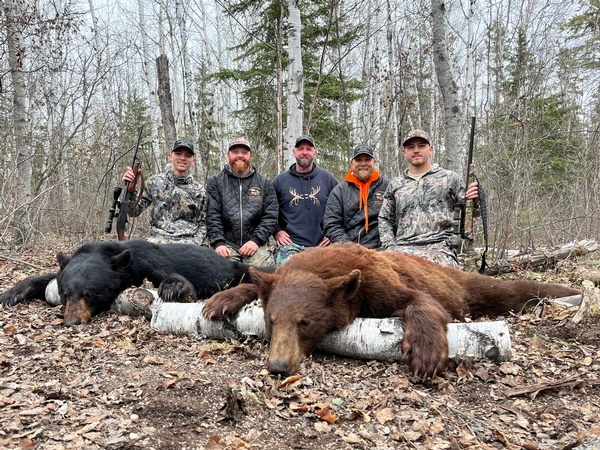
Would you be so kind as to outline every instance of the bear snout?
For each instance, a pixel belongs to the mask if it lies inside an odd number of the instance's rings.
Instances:
[[[268,370],[271,374],[278,375],[280,374],[284,376],[288,376],[290,374],[291,370],[290,366],[287,362],[279,360],[274,361],[268,361]]]
[[[91,321],[92,316],[92,312],[89,306],[86,301],[82,298],[77,298],[73,299],[67,299],[65,309],[63,321],[63,326],[69,326],[81,324],[85,324]]]

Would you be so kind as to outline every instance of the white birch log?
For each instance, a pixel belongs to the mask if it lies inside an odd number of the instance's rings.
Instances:
[[[256,303],[246,306],[236,315],[224,321],[207,321],[202,316],[203,302],[190,304],[168,303],[159,304],[152,316],[151,325],[155,330],[179,335],[193,335],[198,337],[225,340],[240,340],[250,335],[265,339],[266,335],[262,308]],[[368,318],[357,318],[352,324],[340,331],[330,333],[316,349],[325,353],[361,359],[401,360],[400,343],[403,336],[403,324],[399,318],[372,319]],[[512,355],[509,331],[504,321],[488,322],[454,323],[448,324],[448,334],[450,358],[461,360],[482,360],[505,361],[510,359]]]

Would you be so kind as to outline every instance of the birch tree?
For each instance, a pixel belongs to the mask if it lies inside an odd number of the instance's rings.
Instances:
[[[188,43],[188,35],[187,26],[185,18],[184,3],[180,0],[176,0],[176,17],[180,34],[181,44],[181,50],[183,71],[184,93],[184,103],[190,122],[189,127],[186,134],[197,147],[198,143],[198,128],[197,117],[193,99],[196,91],[194,87],[194,82],[191,70],[191,64],[189,56]],[[202,156],[197,159],[197,169],[200,173],[204,173],[204,162]]]
[[[449,54],[446,42],[446,13],[444,0],[432,0],[432,22],[433,54],[436,76],[443,99],[445,134],[445,149],[442,164],[445,168],[452,170],[458,173],[463,173],[461,163],[464,159],[465,153],[462,135],[462,127],[464,120],[457,83],[454,78],[449,59]]]
[[[155,67],[148,42],[145,6],[145,0],[138,0],[138,7],[140,31],[142,45],[141,49],[142,57],[142,63],[144,78],[146,83],[151,122],[151,147],[154,166],[159,169],[162,167],[162,159],[158,139],[157,102],[157,95],[156,88],[157,80]]]
[[[289,0],[288,3],[288,77],[287,100],[287,115],[286,138],[284,144],[285,167],[289,167],[293,162],[293,157],[291,151],[297,137],[303,134],[304,94],[304,79],[301,46],[301,20],[300,9],[296,0]]]
[[[17,0],[6,0],[4,3],[6,39],[8,50],[8,59],[12,82],[13,100],[13,140],[16,170],[16,210],[12,222],[15,231],[14,236],[14,243],[23,243],[26,239],[31,230],[31,225],[28,220],[27,213],[27,208],[31,200],[32,172],[32,153],[30,143],[29,124],[27,116],[27,104],[24,69],[26,54],[26,50],[23,45],[22,27],[20,23],[20,18],[24,17],[23,3]]]

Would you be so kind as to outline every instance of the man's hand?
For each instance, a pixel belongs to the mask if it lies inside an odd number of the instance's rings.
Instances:
[[[281,246],[289,245],[293,243],[289,235],[286,231],[282,230],[275,235],[275,239],[278,245]]]
[[[239,252],[241,256],[248,257],[252,256],[255,254],[259,247],[255,242],[251,240],[247,242],[240,248]]]
[[[136,176],[132,168],[131,167],[127,167],[127,169],[122,178],[122,181],[127,182],[132,182],[134,181]],[[140,170],[139,170],[138,173],[142,171]]]
[[[474,182],[469,185],[467,192],[466,190],[466,198],[468,199],[475,200],[475,201],[479,200],[478,183]]]
[[[224,245],[221,245],[217,247],[216,246],[215,251],[216,253],[226,258],[230,258],[231,254],[231,252],[228,247]]]
[[[324,247],[330,245],[331,243],[331,242],[328,237],[323,237],[323,238],[319,244],[320,247]]]

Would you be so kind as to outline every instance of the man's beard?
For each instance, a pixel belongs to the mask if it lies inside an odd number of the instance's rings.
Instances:
[[[230,161],[230,165],[232,169],[236,175],[244,175],[248,170],[250,166],[250,162],[246,161],[234,160],[235,161]]]
[[[309,158],[308,160],[304,161],[298,158],[296,158],[296,164],[302,168],[306,169],[307,168],[313,163],[314,159],[315,158]]]
[[[353,176],[354,174],[355,178],[362,182],[365,182],[369,180],[372,176],[374,172],[374,168],[370,168],[366,170],[357,170],[353,171]]]

